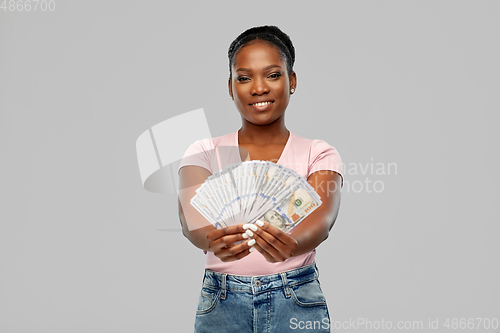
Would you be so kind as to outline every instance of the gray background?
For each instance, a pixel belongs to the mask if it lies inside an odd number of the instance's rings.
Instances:
[[[344,190],[340,214],[328,240],[318,248],[317,263],[333,321],[415,321],[439,320],[439,328],[430,332],[452,331],[442,326],[447,318],[500,318],[498,215],[492,212],[498,204],[498,137],[500,33],[499,1],[382,1],[178,2],[175,6],[165,1],[57,1],[55,12],[0,12],[0,332],[191,332],[204,266],[204,255],[182,236],[179,227],[175,194],[153,194],[142,189],[134,143],[142,132],[167,118],[204,107],[213,137],[237,130],[242,121],[227,93],[227,47],[237,35],[249,27],[274,23],[291,36],[296,48],[297,89],[286,112],[286,126],[301,137],[323,139],[338,149],[349,171],[345,181],[381,181],[385,187],[380,193]],[[381,174],[354,172],[352,164],[397,163],[397,173]],[[493,332],[493,329],[464,329],[459,332]],[[337,331],[374,331],[361,326]]]

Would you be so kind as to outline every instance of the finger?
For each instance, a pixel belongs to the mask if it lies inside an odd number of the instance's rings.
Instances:
[[[296,248],[297,244],[296,240],[282,231],[275,227],[265,223],[261,223],[262,226],[255,232],[256,236],[254,237],[262,248],[269,253],[274,257],[279,260],[283,260],[287,259],[291,257],[294,249]],[[288,243],[284,243],[285,240]]]
[[[233,256],[228,257],[224,257],[224,258],[220,260],[226,262],[235,261],[241,259],[245,257],[250,254],[253,249],[254,251],[254,247],[249,247],[248,249],[241,252]]]
[[[284,232],[278,228],[264,221],[258,220],[255,224],[261,228],[258,228],[272,235],[286,245],[295,243],[295,239],[288,234]],[[258,233],[258,229],[256,232]]]
[[[223,261],[231,261],[240,259],[248,254],[252,251],[256,241],[252,239],[243,242],[237,245],[227,248],[222,249],[214,254],[218,257]]]
[[[208,244],[211,251],[215,253],[218,249],[229,248],[231,248],[236,242],[244,240],[248,237],[248,235],[244,233],[237,233],[239,234],[234,234],[226,235],[216,239]]]
[[[271,235],[265,233],[272,238],[268,240],[262,237],[262,235],[255,235],[254,238],[256,240],[256,244],[265,252],[260,252],[267,258],[266,254],[273,258],[274,261],[281,262],[287,259],[291,256],[291,250],[287,250],[287,247],[280,245],[280,249],[276,248],[272,243],[282,243]]]
[[[258,251],[264,256],[267,261],[273,263],[278,262],[278,260],[277,260],[266,251],[257,243],[254,246],[257,251]]]
[[[231,235],[246,232],[243,228],[244,223],[231,226],[220,229],[216,229],[212,231],[207,234],[207,239],[209,243],[219,238],[227,235]]]

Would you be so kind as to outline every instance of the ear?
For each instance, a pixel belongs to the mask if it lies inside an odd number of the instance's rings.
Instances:
[[[234,100],[232,89],[232,87],[231,76],[228,80],[228,86],[229,94],[232,100]]]
[[[295,72],[293,70],[292,72],[289,76],[290,86],[290,90],[293,89],[295,89],[296,91],[297,81],[297,77]]]

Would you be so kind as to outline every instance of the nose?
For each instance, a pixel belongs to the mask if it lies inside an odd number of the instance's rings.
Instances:
[[[262,95],[269,92],[269,87],[266,82],[265,79],[261,78],[254,78],[252,84],[251,94],[254,95]]]

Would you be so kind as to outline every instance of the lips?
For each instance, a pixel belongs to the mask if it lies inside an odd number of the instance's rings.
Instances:
[[[258,101],[260,102],[256,102],[248,105],[254,106],[263,107],[270,104],[274,103],[274,101]]]
[[[270,110],[271,109],[272,109],[274,101],[260,101],[250,104],[249,104],[252,109],[257,112],[261,112]]]

